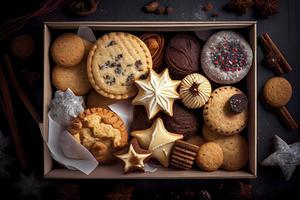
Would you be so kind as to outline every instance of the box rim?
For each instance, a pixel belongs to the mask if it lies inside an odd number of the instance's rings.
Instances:
[[[96,27],[104,27],[111,28],[112,26],[133,28],[142,28],[157,27],[157,25],[168,28],[169,27],[182,27],[199,25],[199,27],[207,25],[217,26],[215,25],[228,26],[236,26],[234,25],[250,27],[250,26],[254,26],[255,32],[255,43],[256,41],[256,35],[257,31],[256,27],[257,21],[171,21],[133,21],[105,21],[101,22],[93,21],[70,21],[64,22],[52,21],[44,22],[44,28],[59,29],[60,27],[67,26],[66,28],[77,27],[81,25]],[[255,139],[254,143],[255,147],[254,146],[255,153],[254,158],[254,172],[251,171],[247,172],[248,176],[240,176],[234,177],[235,176],[226,177],[228,176],[218,177],[193,177],[162,177],[164,178],[156,177],[133,177],[127,178],[123,176],[121,177],[111,178],[114,179],[229,179],[242,178],[251,179],[257,177],[257,100],[255,100],[255,130],[254,135]],[[255,48],[255,57],[254,64],[255,70],[254,74],[255,78],[255,99],[257,99],[257,53]],[[55,170],[51,170],[44,174],[44,178],[56,179],[61,177],[51,177],[51,172]],[[93,178],[87,176],[86,179],[106,179],[108,178],[95,177],[91,177]],[[76,179],[76,177],[69,177],[65,179]],[[45,131],[45,126],[44,122],[47,121],[43,119],[43,126]],[[46,62],[44,59],[44,68]],[[45,52],[45,46],[44,48],[44,54]],[[45,84],[43,88],[45,89]],[[43,92],[45,96],[45,91]],[[44,72],[44,76],[46,75]]]

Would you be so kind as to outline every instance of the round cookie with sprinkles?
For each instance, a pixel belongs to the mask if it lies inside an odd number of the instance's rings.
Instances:
[[[134,80],[141,79],[145,79],[148,75],[149,70],[152,68],[152,57],[145,43],[135,36],[131,34],[122,32],[113,32],[106,34],[99,38],[91,50],[88,57],[88,65],[87,67],[88,77],[95,91],[106,97],[113,99],[126,99],[132,97],[136,94],[137,90],[136,86],[134,84]]]
[[[233,31],[221,31],[212,35],[207,41],[204,46],[202,50],[201,57],[201,65],[204,72],[211,80],[217,83],[224,84],[232,84],[238,82],[246,76],[252,65],[253,57],[253,53],[251,48],[248,42],[239,34]]]

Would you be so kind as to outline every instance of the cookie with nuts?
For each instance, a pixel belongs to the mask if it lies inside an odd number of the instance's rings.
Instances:
[[[145,43],[137,37],[131,34],[122,32],[112,32],[107,34],[106,34],[99,38],[89,53],[87,67],[88,77],[94,89],[103,96],[115,99],[126,99],[132,97],[137,94],[137,89],[133,82],[138,79],[143,79],[147,77],[149,71],[152,67],[152,57]]]

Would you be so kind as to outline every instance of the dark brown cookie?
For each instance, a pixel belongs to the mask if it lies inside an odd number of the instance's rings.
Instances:
[[[197,146],[181,140],[177,140],[172,150],[171,156],[171,160],[170,165],[177,168],[187,170],[191,168],[197,155],[197,154],[199,147]]]
[[[246,95],[244,94],[236,94],[232,96],[229,100],[231,109],[236,112],[239,113],[240,113],[247,109],[248,105],[248,99]]]

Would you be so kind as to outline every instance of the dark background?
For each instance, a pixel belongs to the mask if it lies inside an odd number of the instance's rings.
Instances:
[[[0,199],[77,199],[94,198],[101,199],[105,198],[112,199],[119,197],[126,199],[156,199],[160,198],[171,199],[205,199],[209,195],[213,199],[295,199],[300,199],[300,172],[298,167],[289,181],[285,181],[279,167],[262,167],[259,163],[273,151],[273,137],[275,133],[289,144],[300,140],[299,131],[287,131],[278,118],[258,101],[258,153],[257,157],[258,163],[258,178],[253,180],[109,180],[71,180],[67,181],[61,180],[42,180],[42,140],[37,126],[15,93],[11,90],[19,128],[30,168],[24,172],[19,169],[5,118],[1,110],[0,115],[0,125],[2,132],[0,136]],[[284,75],[291,83],[293,87],[293,96],[288,105],[288,109],[296,119],[300,122],[300,77],[300,58],[299,54],[300,36],[300,1],[293,0],[285,1],[280,1],[279,13],[266,19],[258,19],[250,9],[246,15],[240,16],[230,12],[225,12],[222,8],[228,1],[175,0],[171,1],[159,1],[163,4],[174,7],[174,13],[170,15],[157,15],[143,12],[142,8],[149,0],[100,0],[97,12],[89,17],[80,17],[71,15],[63,6],[48,14],[33,18],[21,29],[0,43],[1,54],[6,52],[10,53],[9,46],[13,37],[19,34],[28,34],[34,37],[35,43],[35,54],[31,59],[23,61],[16,59],[12,59],[19,80],[22,84],[36,107],[41,111],[42,85],[41,73],[43,69],[42,56],[42,22],[47,21],[171,21],[200,21],[213,20],[211,13],[218,13],[216,20],[257,20],[258,35],[267,31],[274,41],[280,48],[293,68],[292,72]],[[31,1],[12,0],[6,1],[6,6],[1,6],[0,10],[2,14],[0,22],[5,22],[10,19],[20,16],[37,9],[42,5],[42,1]],[[258,91],[260,91],[265,81],[274,75],[272,71],[260,65],[264,55],[260,46],[258,46]],[[207,2],[213,3],[214,9],[209,12],[203,12],[200,7]],[[28,79],[33,80],[30,85]],[[34,74],[37,76],[31,76],[27,74]]]

